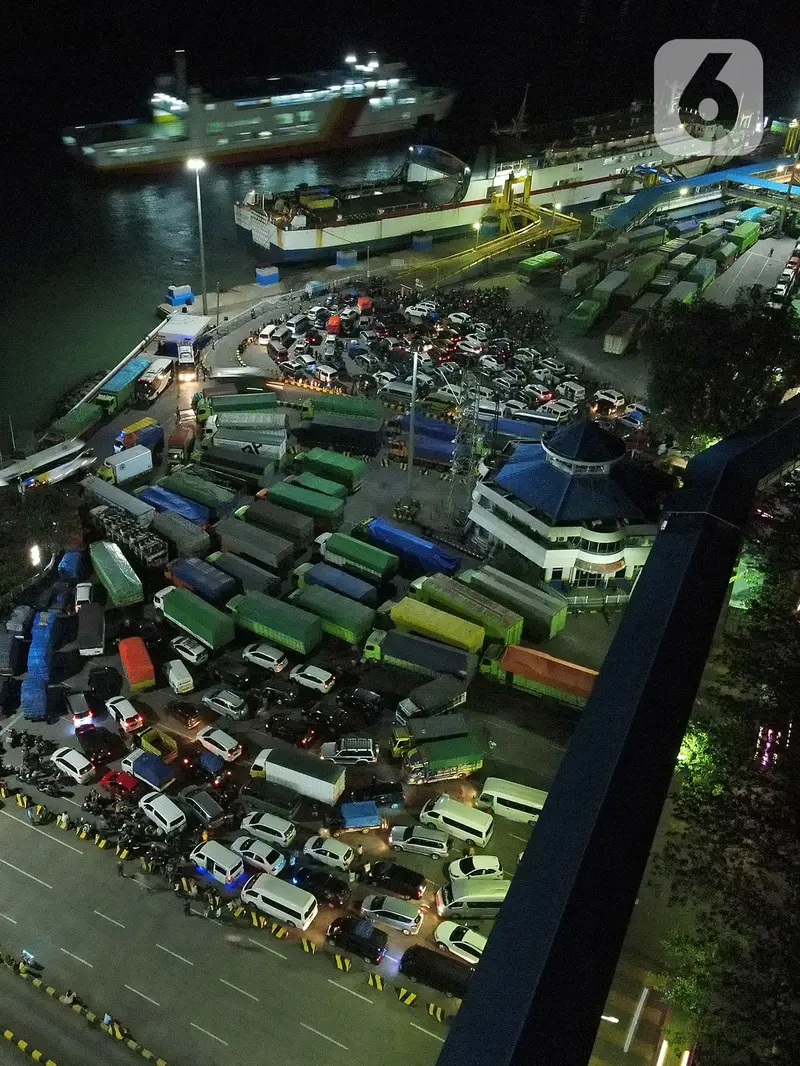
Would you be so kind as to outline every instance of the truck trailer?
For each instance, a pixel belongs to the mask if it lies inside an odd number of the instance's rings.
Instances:
[[[588,699],[598,672],[530,648],[514,645],[502,648],[497,644],[488,648],[481,662],[481,673],[505,684],[581,708]]]
[[[249,504],[234,511],[235,517],[292,541],[299,548],[308,548],[314,537],[314,518],[271,502],[265,499],[258,498]]]
[[[144,476],[153,471],[153,456],[151,451],[143,445],[137,445],[108,456],[98,470],[98,475],[106,481],[118,485]]]
[[[384,550],[395,553],[403,560],[414,568],[428,574],[443,573],[452,577],[462,565],[462,558],[427,539],[398,528],[382,518],[372,518],[364,521],[359,528],[369,541]]]
[[[549,640],[564,629],[568,614],[568,601],[564,596],[552,589],[544,590],[530,585],[495,568],[485,565],[479,569],[463,571],[457,579],[476,589],[485,595],[519,613],[523,619],[523,632],[537,640]]]
[[[381,584],[389,580],[398,573],[400,557],[357,538],[339,533],[322,533],[316,540],[316,544],[323,558],[326,562],[340,567],[361,578]]]
[[[400,758],[414,747],[427,742],[450,739],[468,735],[469,729],[465,715],[459,713],[446,713],[433,717],[413,717],[404,725],[395,725],[390,742],[390,755],[395,758]]]
[[[304,654],[312,653],[321,642],[323,631],[320,619],[311,613],[262,593],[248,592],[231,599],[227,605],[237,625],[249,630],[282,647]]]
[[[408,595],[430,605],[441,609],[480,626],[484,629],[486,638],[506,644],[518,643],[522,636],[523,619],[520,614],[491,599],[461,582],[440,573],[414,580],[409,586]]]
[[[482,648],[485,638],[484,628],[410,597],[406,597],[400,601],[392,605],[389,612],[392,622],[401,631],[414,632],[426,637],[438,640],[471,653],[476,653]]]
[[[165,576],[175,586],[188,589],[212,603],[219,604],[225,603],[238,591],[236,581],[229,575],[218,569],[211,563],[196,557],[175,560],[165,568]]]
[[[145,644],[141,637],[134,636],[122,639],[119,643],[118,648],[121,664],[132,695],[156,686],[156,681],[154,668]]]
[[[322,477],[338,482],[346,487],[350,493],[357,491],[363,483],[366,471],[366,465],[362,460],[333,451],[320,448],[313,448],[308,451],[298,454],[295,459],[295,463],[303,469],[308,470]]]
[[[434,781],[452,779],[468,776],[482,767],[484,756],[483,744],[476,736],[468,735],[446,740],[426,742],[408,752],[404,759],[402,777],[406,784],[424,784]]]
[[[111,603],[115,606],[128,606],[143,602],[144,596],[141,582],[128,561],[117,544],[107,541],[98,541],[91,544],[89,551],[93,568],[108,594]]]
[[[396,630],[374,630],[365,641],[364,658],[368,661],[379,661],[431,678],[444,674],[458,678],[468,684],[476,674],[479,660],[477,656],[434,640]]]
[[[163,613],[165,619],[191,635],[214,651],[220,649],[234,640],[235,632],[234,622],[230,615],[221,611],[187,589],[169,586],[154,594],[153,605]]]
[[[79,483],[87,499],[95,504],[107,504],[121,508],[133,516],[138,524],[143,528],[148,528],[152,525],[155,513],[155,508],[144,501],[94,475],[89,475]]]
[[[161,513],[157,513],[153,521],[153,528],[170,544],[176,556],[193,556],[202,557],[208,554],[211,547],[210,536],[199,525],[175,513],[166,511]]]
[[[293,559],[296,546],[290,541],[233,516],[222,520],[215,525],[214,532],[222,550],[226,552],[235,552],[257,564],[264,566],[279,573],[285,571]]]
[[[375,611],[347,597],[320,586],[311,585],[296,590],[289,595],[289,602],[298,607],[315,615],[320,619],[323,631],[352,645],[361,645],[372,630],[375,617]]]
[[[467,697],[467,685],[459,679],[444,674],[414,689],[409,695],[398,704],[395,713],[395,722],[405,726],[411,719],[432,717],[444,713],[464,703]]]
[[[319,586],[340,594],[368,607],[374,608],[378,607],[378,591],[375,586],[337,567],[324,563],[303,563],[293,571],[297,587]]]
[[[308,754],[280,748],[267,748],[261,750],[253,761],[251,772],[252,777],[262,777],[269,783],[287,787],[304,796],[330,806],[335,805],[344,791],[346,779],[345,770],[341,767]]]
[[[138,378],[150,367],[152,360],[141,357],[136,357],[131,359],[99,389],[93,400],[108,416],[124,409],[133,398],[135,394]]]
[[[270,502],[313,518],[316,532],[335,531],[340,527],[344,517],[344,501],[302,488],[284,481],[267,488],[267,497]]]
[[[208,555],[206,561],[233,578],[236,584],[236,592],[258,591],[271,594],[281,586],[281,577],[245,559],[234,553],[220,551]]]
[[[204,527],[211,522],[211,514],[208,507],[188,499],[159,485],[151,485],[138,491],[137,497],[160,512],[175,514],[188,521]]]

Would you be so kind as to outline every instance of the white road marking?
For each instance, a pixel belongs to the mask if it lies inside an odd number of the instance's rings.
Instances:
[[[374,1001],[368,997],[361,994],[347,987],[332,979],[328,979],[328,983],[334,985],[356,997],[372,1005]]]
[[[0,863],[10,868],[32,880],[51,890],[53,889],[53,886],[45,882],[40,879],[3,859],[0,859]]]
[[[528,838],[524,838],[515,834],[509,834],[512,838],[524,842],[522,843],[526,843],[528,842]]]
[[[256,1002],[260,1002],[259,998],[253,995],[241,988],[229,982],[224,979],[220,978],[220,982],[224,984],[228,987],[238,992]]]
[[[94,914],[119,927],[125,929],[125,925],[114,919],[94,909]]]
[[[249,942],[261,948],[266,951],[283,959],[286,960],[288,957],[279,952],[252,938],[248,938]]]
[[[60,951],[90,968],[93,968],[93,964],[90,963],[84,959],[63,948],[59,948]]]
[[[0,730],[0,736],[13,726],[13,724],[19,719],[20,712],[16,712]]]
[[[385,957],[391,959],[391,960],[399,963],[401,961],[401,957],[393,956],[387,953]]]
[[[416,1029],[437,1040],[442,1043],[446,1042],[443,1038],[416,1024],[417,1023],[410,1022],[409,1024]]]
[[[194,967],[194,963],[180,955],[161,945],[157,943],[156,947],[189,965]]]
[[[20,824],[22,824],[28,828],[67,849],[82,856],[84,854],[82,850],[52,835],[33,825],[27,820],[13,815],[6,811],[0,811],[0,814]]]
[[[124,987],[130,991],[144,999],[152,1004],[160,1007],[160,1003],[129,985],[125,984]]]
[[[79,809],[83,809],[82,808],[81,804],[77,802],[66,797],[59,797],[61,801],[69,804]]]
[[[18,924],[16,920],[7,915],[3,913],[0,913],[0,918],[1,918],[13,924]]]
[[[204,1029],[193,1022],[189,1024],[194,1028],[208,1036],[221,1044],[225,1046],[229,1046],[226,1041],[205,1029]]]
[[[349,1048],[338,1041],[330,1037],[316,1029],[307,1025],[304,1023],[300,1023],[301,1026],[344,1050],[349,1050]]]

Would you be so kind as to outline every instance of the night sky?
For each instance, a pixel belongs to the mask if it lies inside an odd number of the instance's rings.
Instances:
[[[402,59],[427,79],[453,84],[461,90],[460,120],[466,125],[489,125],[494,117],[507,121],[516,113],[527,81],[531,83],[529,109],[532,118],[575,116],[626,106],[634,97],[649,99],[652,58],[659,45],[674,37],[745,36],[761,49],[765,63],[767,110],[774,114],[800,113],[800,76],[796,52],[800,15],[795,4],[765,5],[762,0],[705,0],[622,0],[614,4],[577,0],[570,5],[510,4],[445,0],[388,4],[385,0],[297,0],[290,4],[249,2],[96,2],[46,4],[33,1],[4,31],[7,56],[0,77],[9,79],[18,108],[5,109],[4,121],[24,131],[24,144],[34,150],[50,142],[63,124],[132,116],[141,111],[156,73],[170,71],[172,49],[186,48],[191,79],[210,87],[237,75],[282,73],[322,68],[340,61],[348,51],[374,48],[389,58]],[[13,130],[12,151],[21,146]]]

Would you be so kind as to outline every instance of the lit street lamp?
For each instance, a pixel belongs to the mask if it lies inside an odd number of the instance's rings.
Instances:
[[[207,316],[207,292],[203,224],[200,182],[200,172],[206,165],[202,158],[191,158],[186,162],[187,169],[194,171],[196,180],[196,194],[199,232],[202,294],[202,313]]]

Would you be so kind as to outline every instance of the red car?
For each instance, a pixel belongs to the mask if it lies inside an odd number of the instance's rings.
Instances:
[[[123,771],[109,770],[99,781],[100,786],[104,788],[111,793],[133,795],[143,787],[141,782],[131,774]]]

